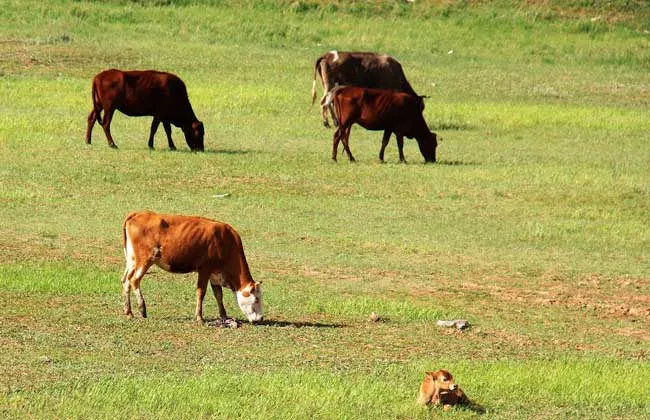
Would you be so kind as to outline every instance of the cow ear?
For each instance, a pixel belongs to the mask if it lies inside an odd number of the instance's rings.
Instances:
[[[263,282],[264,281],[257,281],[256,283],[255,281],[255,286],[261,285]]]

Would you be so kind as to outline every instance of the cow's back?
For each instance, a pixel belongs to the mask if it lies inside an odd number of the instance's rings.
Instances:
[[[330,86],[338,85],[350,85],[369,88],[391,89],[405,92],[416,95],[406,78],[401,65],[398,61],[389,55],[364,52],[335,52],[329,52],[327,58],[327,64],[329,68],[328,74],[331,79]]]
[[[228,225],[217,221],[197,216],[191,216],[160,214],[152,212],[138,212],[129,214],[124,222],[125,240],[151,251],[160,260],[155,263],[172,272],[187,272],[194,271],[215,261],[221,261],[225,255],[233,248],[241,248],[241,243],[234,238],[232,233],[233,229]]]
[[[123,71],[115,69],[111,69],[99,73],[95,78],[100,98],[103,103],[110,102],[114,108],[129,116],[139,116],[154,115],[165,121],[169,121],[176,124],[188,120],[193,114],[184,82],[177,76],[169,73],[152,70],[139,70]]]
[[[342,125],[349,125],[356,123],[369,130],[390,130],[398,133],[402,133],[408,137],[414,137],[427,126],[422,115],[422,98],[402,92],[386,89],[375,89],[352,86],[338,87],[334,92],[333,101]]]

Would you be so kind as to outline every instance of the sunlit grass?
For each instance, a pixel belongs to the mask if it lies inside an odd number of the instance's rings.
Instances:
[[[610,2],[592,10],[581,5],[486,3],[286,1],[186,2],[117,0],[108,2],[7,2],[0,17],[0,271],[1,413],[7,417],[428,418],[433,414],[414,403],[422,372],[445,366],[492,418],[647,418],[648,256],[650,251],[647,93],[648,37],[643,33],[648,7],[635,3],[636,21],[624,3]],[[128,212],[139,209],[202,215],[231,223],[241,234],[254,278],[264,282],[266,323],[229,330],[194,323],[195,275],[171,275],[154,268],[142,283],[149,319],[123,317],[119,281],[123,268],[121,222]],[[310,95],[314,58],[330,49],[376,50],[397,56],[416,91],[428,95],[424,117],[441,138],[438,165],[424,165],[414,140],[405,142],[406,165],[398,164],[394,139],[387,150],[387,164],[377,162],[381,134],[353,127],[350,142],[358,163],[329,161],[333,131],[324,129]],[[178,128],[173,131],[180,151],[168,152],[162,131],[158,133],[155,152],[146,148],[150,119],[116,115],[111,130],[120,149],[110,150],[100,127],[95,127],[92,146],[84,145],[92,75],[108,67],[169,70],[184,78],[195,111],[206,127],[206,154],[190,153]],[[468,319],[471,329],[461,332],[435,327],[436,319]],[[231,293],[225,301],[229,314],[243,320]],[[205,317],[216,318],[216,301],[206,296]],[[443,416],[467,418],[477,413],[458,409]],[[381,314],[381,323],[367,321],[372,311]]]

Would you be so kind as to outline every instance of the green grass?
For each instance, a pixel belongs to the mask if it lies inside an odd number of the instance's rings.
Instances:
[[[414,404],[423,371],[446,367],[490,418],[649,418],[648,389],[650,206],[648,131],[649,6],[641,2],[417,2],[259,1],[58,1],[46,2],[8,1],[0,13],[0,369],[0,413],[3,417],[72,418],[158,417],[169,418],[384,418],[475,417],[475,410],[431,411]],[[193,323],[195,275],[175,276],[156,270],[142,282],[150,318],[127,320],[121,313],[120,277],[122,272],[121,223],[127,213],[140,209],[200,215],[228,222],[241,233],[254,278],[264,281],[266,323],[230,331]],[[332,130],[322,128],[318,108],[309,106],[313,61],[330,49],[384,51],[398,57],[416,91],[430,95],[424,117],[441,137],[436,165],[424,165],[414,141],[405,142],[406,165],[398,164],[395,143],[389,145],[386,164],[377,163],[381,134],[353,128],[350,144],[358,162],[330,162]],[[179,152],[169,152],[161,129],[153,152],[146,148],[150,119],[116,116],[111,129],[119,150],[109,150],[101,129],[95,126],[92,146],[84,145],[92,75],[108,67],[164,69],[179,74],[186,83],[194,109],[206,128],[206,153],[189,153],[179,129],[173,129]],[[462,333],[435,327],[437,319],[467,318],[473,327]],[[203,311],[210,320],[218,313],[209,295]],[[244,318],[230,295],[225,305],[232,316]],[[384,322],[367,322],[373,310]]]

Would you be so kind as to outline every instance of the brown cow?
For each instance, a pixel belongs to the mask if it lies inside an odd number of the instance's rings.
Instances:
[[[329,127],[329,122],[327,116],[327,107],[325,103],[327,93],[337,85],[346,85],[370,88],[379,88],[396,90],[418,96],[413,89],[406,78],[401,65],[397,60],[388,55],[369,52],[355,52],[331,51],[324,54],[317,59],[314,66],[312,90],[312,106],[316,98],[316,76],[318,72],[324,91],[320,102],[323,121],[324,126]],[[330,112],[335,125],[339,125],[330,107]]]
[[[449,371],[440,369],[432,372],[431,371],[425,372],[425,377],[420,386],[420,390],[418,399],[418,403],[424,405],[442,405],[443,409],[447,410],[456,405],[472,406],[473,404],[459,386],[455,383],[452,375]]]
[[[328,102],[331,101],[340,124],[333,136],[332,159],[336,161],[338,145],[341,140],[350,161],[355,161],[348,144],[351,127],[356,123],[369,130],[380,130],[384,131],[379,157],[383,161],[385,149],[389,141],[391,133],[396,133],[400,162],[405,162],[403,151],[403,137],[416,138],[420,151],[426,162],[436,162],[437,135],[430,131],[422,114],[423,109],[422,98],[409,94],[383,89],[369,89],[349,86],[335,87],[328,97]]]
[[[110,131],[110,126],[114,112],[118,110],[129,116],[153,116],[148,145],[152,150],[154,146],[154,136],[161,121],[167,136],[169,147],[172,151],[176,149],[171,136],[171,124],[181,128],[190,149],[197,151],[204,151],[204,127],[202,122],[198,120],[189,101],[185,84],[182,80],[173,74],[151,70],[145,71],[122,71],[115,69],[109,69],[98,74],[93,78],[92,89],[93,110],[89,113],[86,137],[86,143],[90,145],[92,129],[96,121],[102,126],[110,147],[117,148]],[[103,109],[104,113],[103,119],[100,115]]]
[[[123,243],[126,262],[126,266],[122,279],[124,310],[125,315],[132,317],[130,298],[130,289],[134,288],[140,312],[146,319],[146,307],[139,283],[150,267],[154,264],[171,273],[181,273],[198,272],[195,316],[197,321],[203,321],[202,306],[208,283],[210,283],[219,307],[219,314],[222,319],[227,317],[223,301],[222,286],[232,290],[242,311],[250,322],[262,321],[262,292],[260,282],[254,281],[249,270],[240,236],[231,226],[220,222],[201,217],[158,214],[151,212],[133,212],[126,217],[123,224]]]

